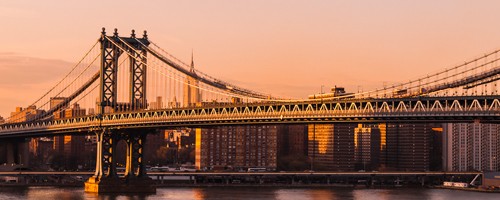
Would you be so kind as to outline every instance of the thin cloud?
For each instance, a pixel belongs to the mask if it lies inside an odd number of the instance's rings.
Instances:
[[[9,52],[0,53],[0,87],[11,88],[9,87],[15,86],[20,87],[32,84],[38,84],[59,79],[61,75],[67,72],[71,68],[73,64],[65,61],[50,59],[46,59],[24,56]]]

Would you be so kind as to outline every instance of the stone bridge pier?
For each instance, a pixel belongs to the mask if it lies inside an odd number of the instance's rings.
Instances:
[[[100,193],[156,193],[156,188],[152,179],[147,176],[145,166],[143,160],[143,152],[147,133],[138,131],[130,131],[120,132],[113,130],[103,130],[95,133],[98,139],[97,146],[97,156],[95,174],[85,182],[85,192]],[[126,153],[126,166],[124,175],[121,178],[117,173],[115,156],[119,153]],[[123,139],[126,143],[126,152],[117,152],[117,142]]]

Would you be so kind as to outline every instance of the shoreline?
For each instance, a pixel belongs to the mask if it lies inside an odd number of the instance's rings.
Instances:
[[[468,191],[476,192],[493,193],[500,193],[500,190],[492,190],[477,188],[463,188],[457,187],[441,186],[435,186],[432,188],[441,189],[457,190]]]
[[[217,188],[221,187],[228,188],[226,187],[246,188],[244,187],[253,188],[324,188],[347,189],[398,189],[405,188],[403,189],[412,188],[435,189],[460,190],[465,191],[475,192],[492,193],[500,193],[500,190],[492,190],[477,188],[465,188],[442,186],[431,186],[409,185],[398,186],[394,185],[370,185],[370,186],[358,184],[359,185],[351,184],[272,184],[274,183],[266,184],[205,184],[183,183],[171,183],[169,184],[156,184],[156,188]],[[5,188],[10,188],[15,187],[19,188],[40,187],[52,187],[71,188],[84,187],[84,183],[83,182],[79,183],[69,183],[61,184],[63,183],[43,184],[0,184],[0,187]]]

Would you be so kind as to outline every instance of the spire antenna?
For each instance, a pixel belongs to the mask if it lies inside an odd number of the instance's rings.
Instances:
[[[194,52],[192,48],[191,62],[191,68],[194,69]]]

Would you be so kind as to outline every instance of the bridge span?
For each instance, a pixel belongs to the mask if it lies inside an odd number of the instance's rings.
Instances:
[[[119,112],[96,116],[87,116],[65,119],[8,124],[0,126],[0,138],[21,137],[32,137],[49,136],[53,134],[70,133],[82,133],[87,134],[105,128],[109,130],[142,129],[185,127],[199,127],[223,125],[267,124],[328,123],[412,123],[430,122],[434,123],[455,122],[475,122],[500,123],[500,96],[444,97],[417,97],[411,98],[377,99],[331,100],[322,102],[314,101],[279,103],[258,103],[203,107],[192,107],[175,109],[155,110],[144,110],[128,112]]]
[[[85,192],[155,192],[154,184],[146,173],[143,156],[146,135],[157,129],[177,127],[207,127],[223,125],[265,124],[357,123],[481,122],[500,123],[500,96],[498,84],[500,78],[499,49],[451,68],[413,80],[366,92],[321,94],[313,95],[311,99],[290,99],[247,89],[213,77],[195,69],[193,58],[190,65],[176,58],[151,40],[145,31],[141,38],[132,30],[130,37],[121,37],[116,29],[110,36],[103,27],[100,37],[63,79],[25,109],[20,109],[0,125],[0,139],[14,139],[65,134],[94,134],[97,139],[97,157],[95,172],[86,183]],[[126,142],[127,152],[125,176],[118,178],[115,157],[117,143],[120,139]],[[342,175],[332,174],[312,173],[319,176]]]

